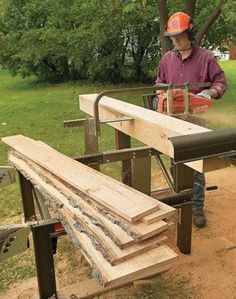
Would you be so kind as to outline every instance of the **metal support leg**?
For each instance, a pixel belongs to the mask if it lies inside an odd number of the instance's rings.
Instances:
[[[85,144],[85,154],[89,154],[98,153],[99,149],[98,137],[94,135],[94,119],[90,118],[87,118],[85,121],[84,126]],[[99,171],[100,170],[100,166],[98,165],[91,166],[91,167]]]
[[[182,205],[181,209],[178,210],[179,215],[178,219],[177,232],[177,245],[180,251],[181,252],[185,254],[190,254],[191,252],[191,247],[192,227],[192,202],[189,202]]]
[[[19,177],[20,187],[22,199],[24,215],[25,221],[31,221],[36,219],[36,216],[34,203],[32,189],[32,185],[30,181],[28,180],[19,172]]]
[[[120,149],[129,148],[131,147],[131,140],[130,136],[118,130],[115,130],[116,149]],[[122,160],[122,182],[127,185],[131,186],[131,160]]]
[[[55,271],[54,266],[53,253],[52,242],[50,234],[54,232],[55,228],[55,220],[52,224],[52,221],[47,224],[44,224],[32,226],[32,231],[34,244],[35,258],[36,263],[37,273],[39,292],[39,298],[42,299],[54,298],[56,299],[58,298],[56,288]]]
[[[174,186],[174,190],[175,192],[179,192],[186,189],[192,189],[193,185],[194,170],[184,164],[177,164],[172,166],[174,171],[173,170]]]
[[[132,159],[132,187],[148,195],[152,194],[151,193],[151,156],[150,156],[145,157]]]
[[[192,198],[189,198],[190,201],[188,203],[184,203],[179,210],[179,217],[177,231],[177,245],[180,251],[185,254],[191,254],[191,247],[192,225]],[[174,165],[174,188],[175,192],[179,192],[188,189],[192,189],[193,185],[193,181],[194,171],[189,167],[183,164]]]

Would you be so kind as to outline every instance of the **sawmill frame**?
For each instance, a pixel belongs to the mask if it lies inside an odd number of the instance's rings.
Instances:
[[[192,224],[192,191],[194,171],[195,167],[183,163],[194,162],[198,159],[220,157],[226,157],[230,158],[235,155],[235,142],[236,130],[230,130],[219,133],[204,131],[191,135],[191,143],[188,136],[178,136],[167,138],[171,141],[175,155],[171,156],[173,163],[173,171],[170,176],[161,158],[162,154],[158,146],[155,148],[147,146],[132,148],[130,132],[124,132],[116,128],[113,123],[125,123],[134,121],[131,117],[124,114],[121,118],[118,114],[111,112],[112,119],[99,120],[98,103],[103,96],[112,92],[110,90],[97,95],[94,106],[94,117],[88,117],[84,119],[72,120],[64,121],[64,127],[84,126],[84,131],[85,155],[73,158],[80,162],[99,171],[101,164],[121,161],[122,165],[122,182],[127,185],[168,205],[176,208],[178,212],[177,230],[177,234],[176,242],[179,249],[183,254],[191,254]],[[57,219],[51,218],[44,204],[42,195],[26,177],[18,170],[25,223],[29,223],[33,237],[39,294],[39,299],[59,298],[57,291],[53,256],[56,252],[57,246],[57,238],[66,233],[61,224]],[[160,195],[160,192],[151,190],[151,167],[152,155],[156,158],[170,188],[170,195]],[[99,152],[99,145],[98,138],[100,131],[100,123],[112,123],[115,130],[115,151]],[[216,146],[225,134],[228,137],[225,147],[221,146]],[[101,293],[110,290],[112,287],[101,287],[99,291]],[[37,206],[42,220],[37,219],[36,210],[36,204]],[[202,140],[202,152],[196,147]],[[90,290],[89,297],[97,295]],[[208,145],[208,138],[211,138],[211,146]],[[72,294],[71,298],[77,299],[76,295]],[[111,93],[120,93],[120,90],[116,90]],[[162,86],[163,90],[167,86]],[[186,86],[187,91],[190,86]],[[123,92],[127,92],[126,88]]]
[[[199,134],[195,134],[198,142],[203,139],[203,149],[200,154],[192,150],[196,148],[194,138],[191,137],[192,141],[191,146],[186,146],[186,138],[181,136],[170,138],[177,155],[172,157],[173,165],[173,169],[172,176],[170,176],[161,158],[162,153],[150,146],[131,148],[131,137],[121,130],[115,129],[115,151],[99,152],[99,145],[98,138],[100,130],[100,123],[119,123],[132,121],[131,117],[126,117],[110,119],[103,121],[99,121],[99,113],[95,114],[95,118],[88,117],[84,119],[72,120],[64,121],[64,127],[84,126],[84,131],[85,155],[73,158],[80,162],[99,171],[101,164],[113,162],[121,161],[122,165],[122,182],[127,185],[147,195],[154,197],[158,197],[158,200],[177,209],[178,213],[177,230],[177,235],[176,242],[179,249],[183,254],[191,254],[192,222],[192,192],[194,169],[184,164],[185,162],[194,161],[198,158],[199,159],[218,156],[231,156],[235,143],[235,130],[226,133],[230,141],[230,146],[228,145],[219,152],[222,148],[217,148],[217,152],[212,152],[212,149],[221,137],[219,134],[204,131]],[[49,219],[45,213],[43,206],[40,207],[40,200],[32,183],[19,171],[19,178],[25,222],[29,222],[37,220],[35,205],[36,202],[43,221],[36,224],[31,225],[33,237],[39,292],[40,299],[58,298],[56,283],[53,255],[56,251],[58,237],[66,233],[63,228],[59,229],[55,228],[61,223],[54,219]],[[151,190],[151,156],[155,156],[166,179],[170,188],[171,193],[160,197],[160,192]],[[101,94],[96,99],[94,108],[98,108],[98,101],[109,91]],[[213,140],[211,148],[206,141],[212,135]],[[111,288],[100,289],[100,293],[107,291]],[[115,93],[121,92],[118,89]]]

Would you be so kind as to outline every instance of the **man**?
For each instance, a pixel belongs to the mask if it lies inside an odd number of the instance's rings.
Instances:
[[[177,12],[170,17],[167,23],[165,30],[164,35],[170,38],[174,46],[174,50],[165,53],[160,62],[157,76],[156,83],[178,84],[189,83],[198,83],[211,82],[211,85],[209,89],[200,88],[191,92],[208,99],[218,99],[222,97],[227,87],[225,74],[218,64],[215,58],[210,52],[199,47],[194,46],[194,40],[196,31],[194,23],[188,15],[182,12]],[[205,179],[204,174],[195,172],[194,176],[193,191],[193,224],[200,229],[206,225],[206,220],[203,208],[204,208],[205,194]]]

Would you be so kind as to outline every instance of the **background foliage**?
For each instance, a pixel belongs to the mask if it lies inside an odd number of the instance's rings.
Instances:
[[[12,75],[20,74],[24,77],[35,75],[42,81],[60,81],[86,79],[98,81],[108,81],[112,83],[138,81],[153,81],[155,77],[155,69],[161,55],[160,42],[158,0],[66,0],[43,0],[2,0],[0,6],[1,11],[0,22],[0,64],[5,68],[9,69]],[[225,6],[219,18],[203,41],[203,45],[208,48],[219,46],[226,46],[228,41],[232,38],[232,27],[235,19],[230,0]],[[198,27],[202,24],[216,4],[217,0],[198,0],[196,6],[195,20]],[[169,13],[184,9],[183,1],[168,1]]]

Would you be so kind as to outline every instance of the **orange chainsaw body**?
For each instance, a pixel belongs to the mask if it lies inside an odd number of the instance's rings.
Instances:
[[[189,92],[188,94],[189,96],[189,113],[192,113],[203,112],[211,108],[212,106],[212,100],[199,97],[194,94]],[[172,93],[173,105],[173,114],[179,114],[184,113],[185,109],[184,97],[184,93],[183,90],[179,89],[173,89]],[[167,113],[167,93],[163,93],[158,95],[157,111],[161,113]]]

